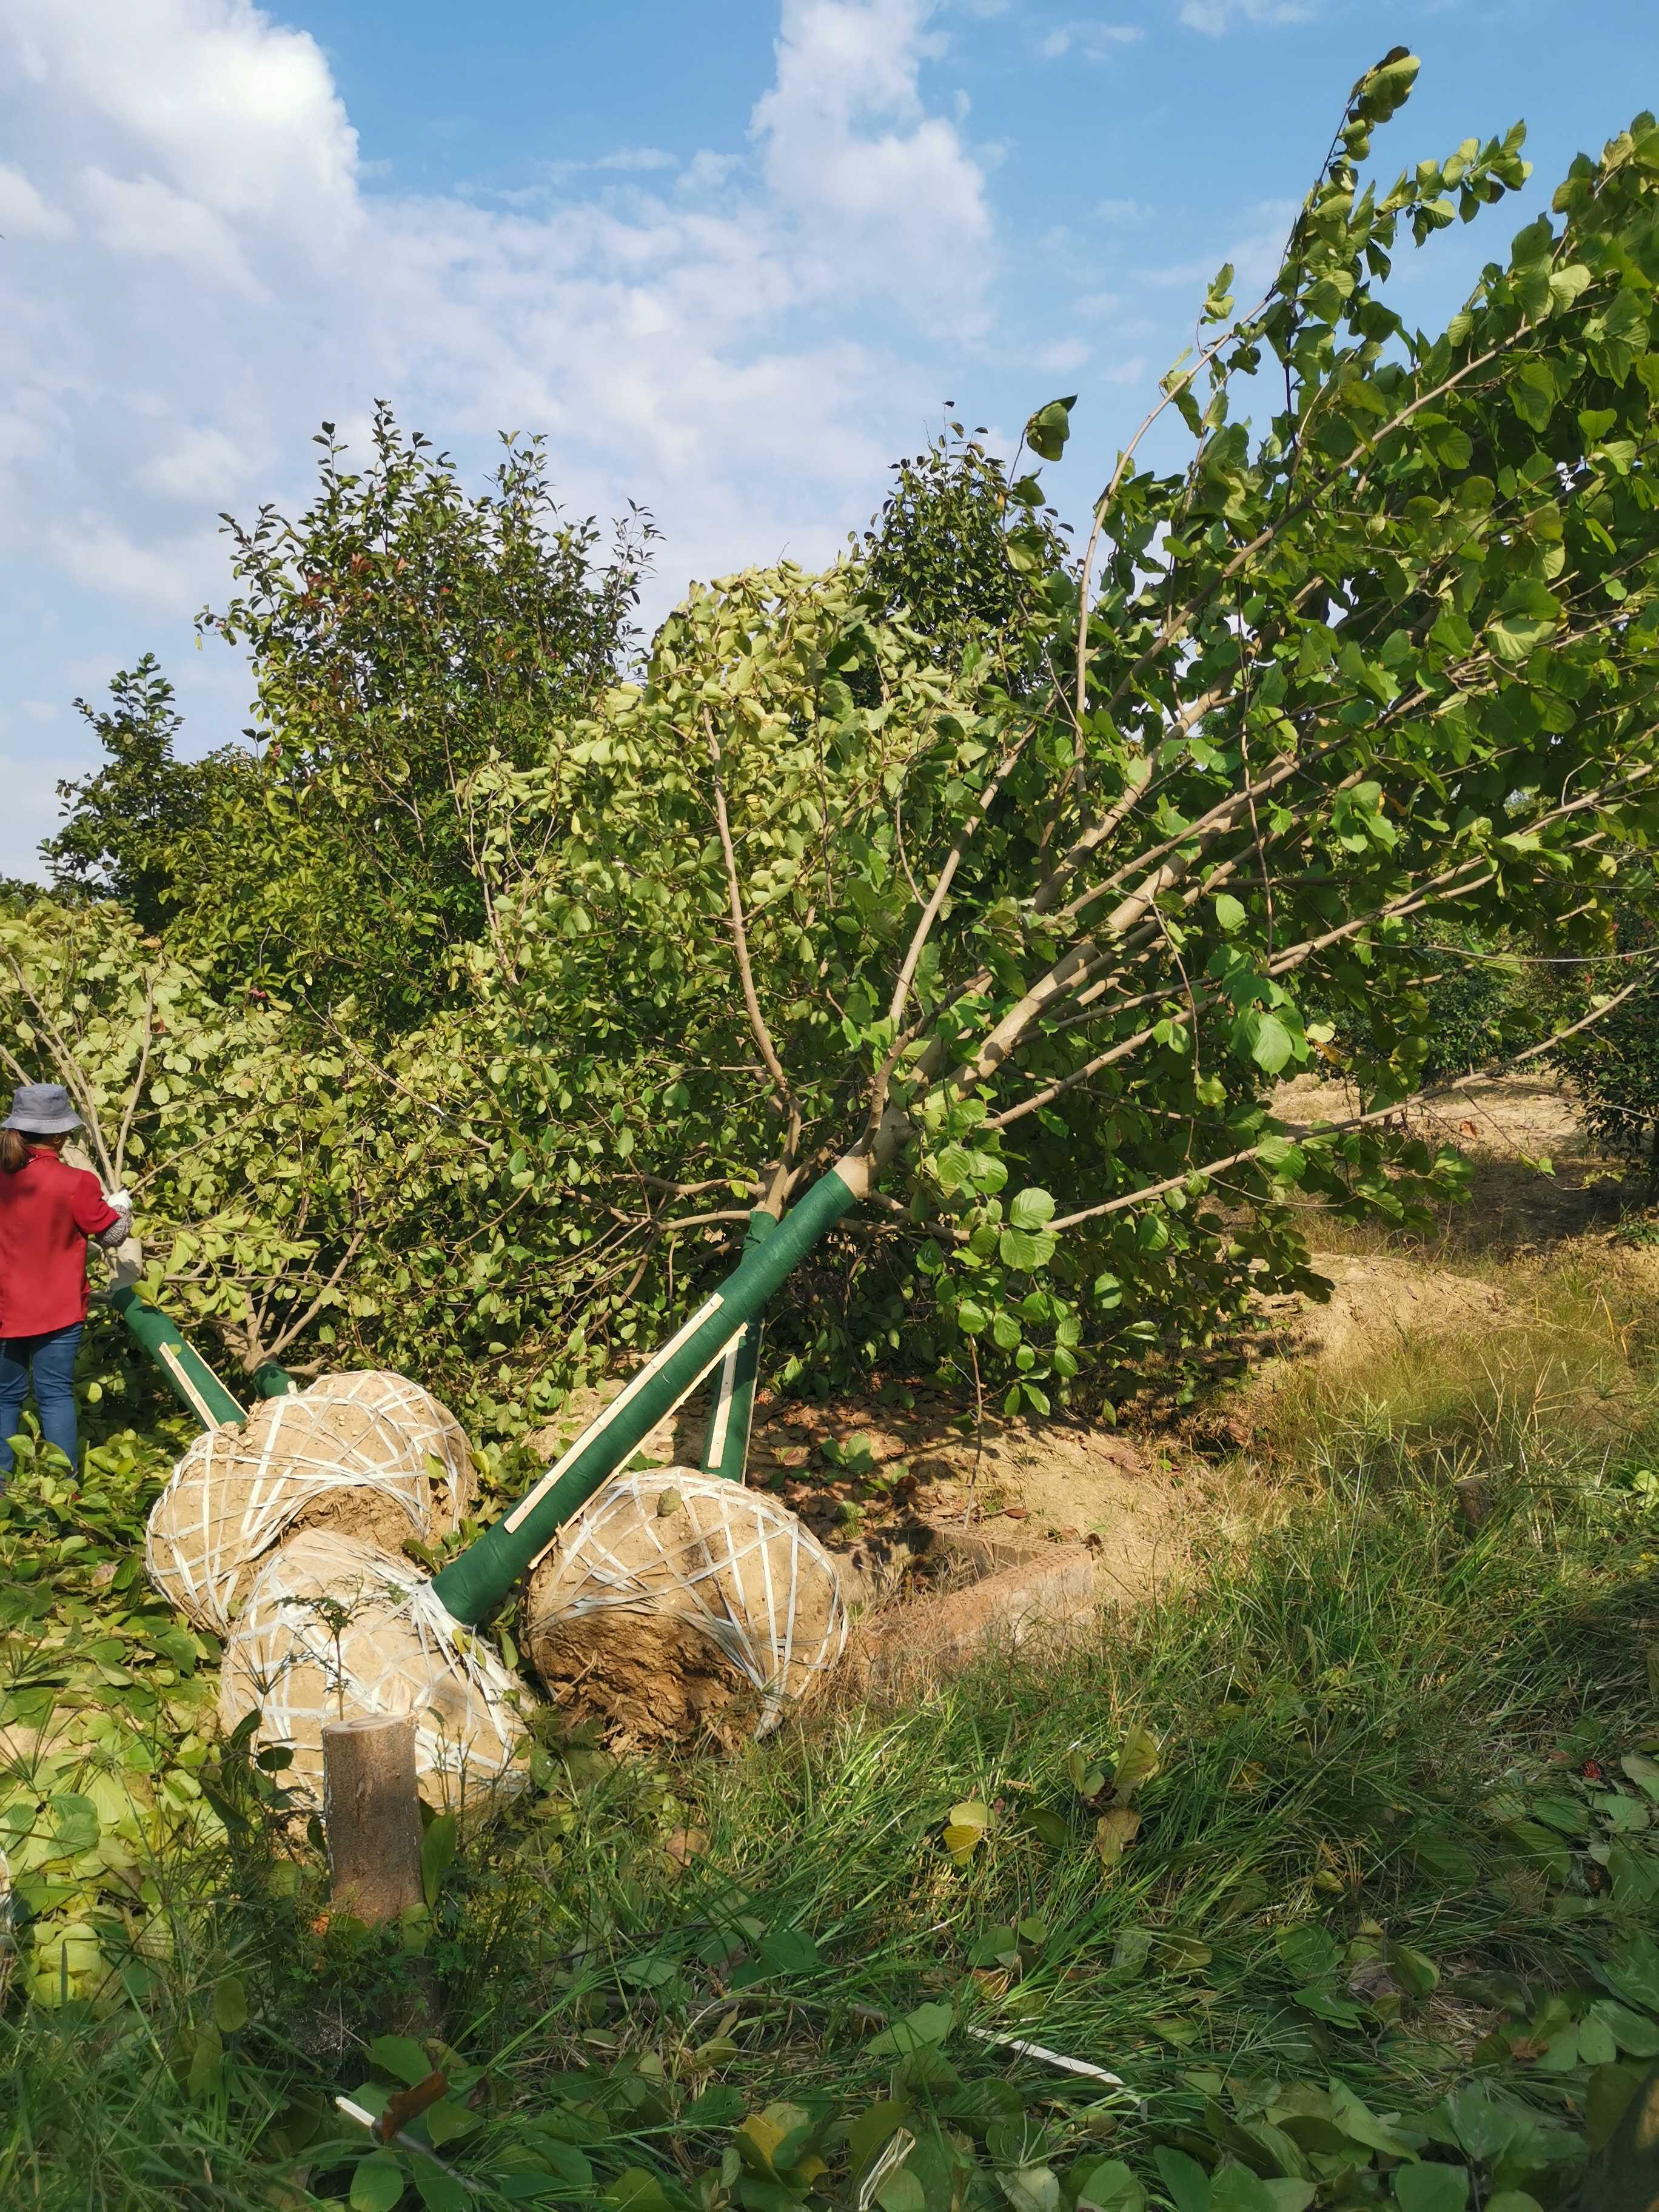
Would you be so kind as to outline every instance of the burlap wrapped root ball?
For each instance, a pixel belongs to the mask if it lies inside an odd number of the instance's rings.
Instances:
[[[568,1716],[596,1723],[612,1747],[637,1750],[712,1739],[727,1747],[769,1731],[823,1686],[844,1650],[848,1623],[834,1559],[793,1515],[767,1496],[687,1468],[614,1476],[563,1528],[532,1573],[524,1611],[528,1651],[545,1687]]]
[[[241,1428],[228,1423],[193,1441],[149,1516],[145,1561],[153,1584],[198,1627],[224,1635],[264,1557],[285,1536],[303,1528],[326,1527],[396,1554],[410,1535],[426,1541],[453,1525],[456,1491],[465,1485],[462,1509],[471,1498],[469,1455],[464,1478],[434,1486],[428,1471],[428,1452],[436,1426],[425,1413],[407,1431],[398,1414],[366,1400],[335,1396],[313,1389],[259,1404]]]
[[[228,1734],[257,1710],[256,1747],[291,1747],[295,1758],[280,1778],[306,1801],[321,1804],[323,1787],[321,1732],[325,1722],[362,1715],[414,1714],[420,1790],[430,1803],[447,1807],[517,1783],[524,1771],[514,1762],[526,1735],[521,1711],[530,1694],[481,1638],[451,1619],[416,1565],[389,1556],[358,1539],[319,1528],[291,1537],[260,1569],[225,1644],[217,1715]]]
[[[387,1370],[359,1370],[321,1376],[301,1394],[307,1401],[359,1405],[379,1415],[422,1457],[437,1461],[441,1473],[432,1474],[433,1532],[441,1536],[459,1525],[477,1502],[477,1479],[470,1440],[456,1416],[430,1392],[405,1376]]]

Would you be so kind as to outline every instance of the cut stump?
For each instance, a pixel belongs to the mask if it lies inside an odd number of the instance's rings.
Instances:
[[[371,1925],[384,1924],[423,1902],[420,1805],[416,1780],[415,1723],[410,1715],[365,1715],[324,1723],[321,1733],[325,1778],[324,1821],[330,1860],[332,1900],[335,1907]]]

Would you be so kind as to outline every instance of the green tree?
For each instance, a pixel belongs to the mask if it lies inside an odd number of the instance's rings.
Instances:
[[[860,558],[871,611],[879,619],[900,618],[913,628],[935,660],[955,668],[967,653],[1027,654],[1034,644],[1033,593],[1064,562],[1066,550],[1059,523],[1034,473],[1011,477],[1000,458],[982,444],[983,429],[969,434],[960,422],[948,419],[942,433],[922,453],[893,464],[894,482],[879,514],[853,546]],[[1024,526],[1018,540],[1010,537],[1012,525]]]
[[[213,817],[191,850],[196,895],[182,921],[187,942],[212,955],[222,970],[331,1003],[349,994],[378,1026],[408,1026],[445,997],[453,951],[489,933],[504,855],[486,854],[484,823],[501,780],[535,762],[617,672],[634,646],[633,613],[654,526],[636,508],[621,529],[609,564],[599,565],[596,525],[561,520],[548,486],[540,441],[509,439],[489,490],[467,495],[450,460],[419,434],[404,434],[384,404],[376,409],[368,466],[350,470],[330,424],[322,432],[318,498],[295,522],[265,507],[248,526],[228,520],[239,592],[222,613],[204,612],[200,627],[249,652],[255,683],[258,775],[221,785]]]
[[[693,589],[627,683],[606,652],[560,658],[526,687],[494,504],[460,518],[417,453],[385,532],[361,526],[381,479],[332,478],[304,530],[270,524],[273,586],[248,601],[270,738],[258,805],[223,816],[212,898],[173,933],[294,1012],[281,1044],[301,1078],[279,1150],[298,1272],[333,1301],[307,1325],[428,1374],[449,1359],[502,1414],[653,1341],[718,1275],[757,1196],[781,1204],[833,1164],[860,1201],[813,1258],[772,1330],[786,1371],[821,1382],[954,1368],[1039,1411],[1079,1382],[1114,1397],[1150,1368],[1184,1391],[1265,1288],[1314,1285],[1302,1232],[1309,1203],[1398,1218],[1462,1170],[1386,1128],[1428,1064],[1446,932],[1525,957],[1600,961],[1659,836],[1659,529],[1652,476],[1659,133],[1650,116],[1585,158],[1440,333],[1411,330],[1382,295],[1397,250],[1500,199],[1525,179],[1519,131],[1421,164],[1387,188],[1360,173],[1417,65],[1395,53],[1360,81],[1266,294],[1239,313],[1224,270],[1202,305],[1200,350],[1165,378],[1164,406],[1190,434],[1188,465],[1160,474],[1127,451],[1095,505],[1080,560],[1060,553],[1034,495],[1002,508],[1006,558],[1023,586],[976,617],[998,643],[940,640],[942,556],[926,517],[817,577],[785,566]],[[1328,1008],[1364,1006],[1349,1059],[1360,1108],[1302,1139],[1274,1119],[1273,1086],[1330,1039]],[[1072,407],[1052,400],[1026,426],[1039,464],[1061,457]],[[239,1295],[234,1239],[189,1291]],[[1583,1018],[1577,986],[1535,1042]],[[256,1131],[248,1188],[279,1157]]]
[[[62,830],[42,843],[41,853],[60,891],[118,898],[147,929],[158,928],[179,903],[176,869],[183,866],[208,814],[215,781],[234,773],[234,757],[224,752],[192,763],[179,760],[173,749],[183,720],[175,709],[173,686],[161,674],[154,654],[145,653],[132,671],[119,671],[110,683],[112,705],[103,709],[79,698],[73,703],[99,738],[105,764],[86,779],[60,781],[57,789],[67,819]]]

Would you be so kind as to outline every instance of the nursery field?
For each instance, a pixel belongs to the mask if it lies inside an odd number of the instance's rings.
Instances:
[[[810,2202],[939,2212],[957,2205],[1278,2209],[1390,2202],[1412,2211],[1567,2203],[1659,2044],[1659,1377],[1644,1218],[1514,1251],[1400,1248],[1372,1255],[1396,1280],[1322,1349],[1266,1363],[1224,1401],[1238,1444],[1211,1465],[1182,1570],[1062,1652],[997,1655],[896,1711],[845,1698],[736,1757],[616,1758],[543,1710],[515,1800],[426,1830],[426,1908],[379,1932],[332,1912],[316,1821],[284,1812],[283,1754],[253,1761],[211,1728],[215,1645],[179,1628],[134,1568],[143,1514],[178,1440],[163,1429],[107,1437],[77,1484],[33,1466],[0,1505],[5,1626],[0,1817],[20,1905],[15,1985],[5,2018],[0,2174],[7,2204],[52,2207],[577,2204],[779,2212]],[[336,2109],[340,2093],[373,2112],[437,2065],[447,2095],[384,2148]],[[1191,1432],[1136,1438],[1146,1467],[1197,1458]],[[1486,1290],[1474,1311],[1434,1297],[1440,1278]],[[1398,1281],[1418,1284],[1435,1325],[1414,1331]]]
[[[9,1880],[0,2045],[0,2203],[39,2212],[358,2212],[600,2203],[613,2212],[1652,2211],[1633,2143],[1659,2126],[1659,1120],[1658,123],[1646,112],[1571,164],[1438,331],[1395,265],[1528,186],[1522,122],[1379,171],[1419,64],[1395,47],[1352,84],[1261,294],[1222,267],[1157,402],[1072,530],[1058,504],[1077,394],[1039,402],[1010,454],[951,413],[839,558],[694,582],[648,638],[637,616],[659,532],[634,501],[612,538],[560,512],[544,441],[511,434],[484,489],[379,404],[352,450],[325,422],[308,507],[224,518],[231,589],[198,637],[243,655],[253,696],[242,740],[204,749],[151,655],[114,674],[41,886],[0,882],[0,1068],[66,1092],[99,1180],[132,1199],[135,1237],[81,1345],[82,1460],[23,1438],[0,1505],[0,1842]],[[363,1803],[324,1783],[332,1721],[416,1745],[394,1796],[408,1888],[374,1925],[346,1910],[339,1850]],[[1043,1578],[1078,1601],[1037,1634],[930,1639],[922,1613]]]

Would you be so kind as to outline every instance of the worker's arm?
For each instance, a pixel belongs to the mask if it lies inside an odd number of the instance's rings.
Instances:
[[[125,1242],[131,1233],[133,1203],[131,1194],[123,1188],[106,1194],[105,1203],[114,1217],[108,1226],[94,1233],[96,1241],[106,1251],[113,1251]]]
[[[106,1197],[94,1174],[79,1171],[75,1177],[71,1199],[72,1214],[79,1231],[106,1249],[124,1242],[131,1229],[133,1201],[124,1188]]]

